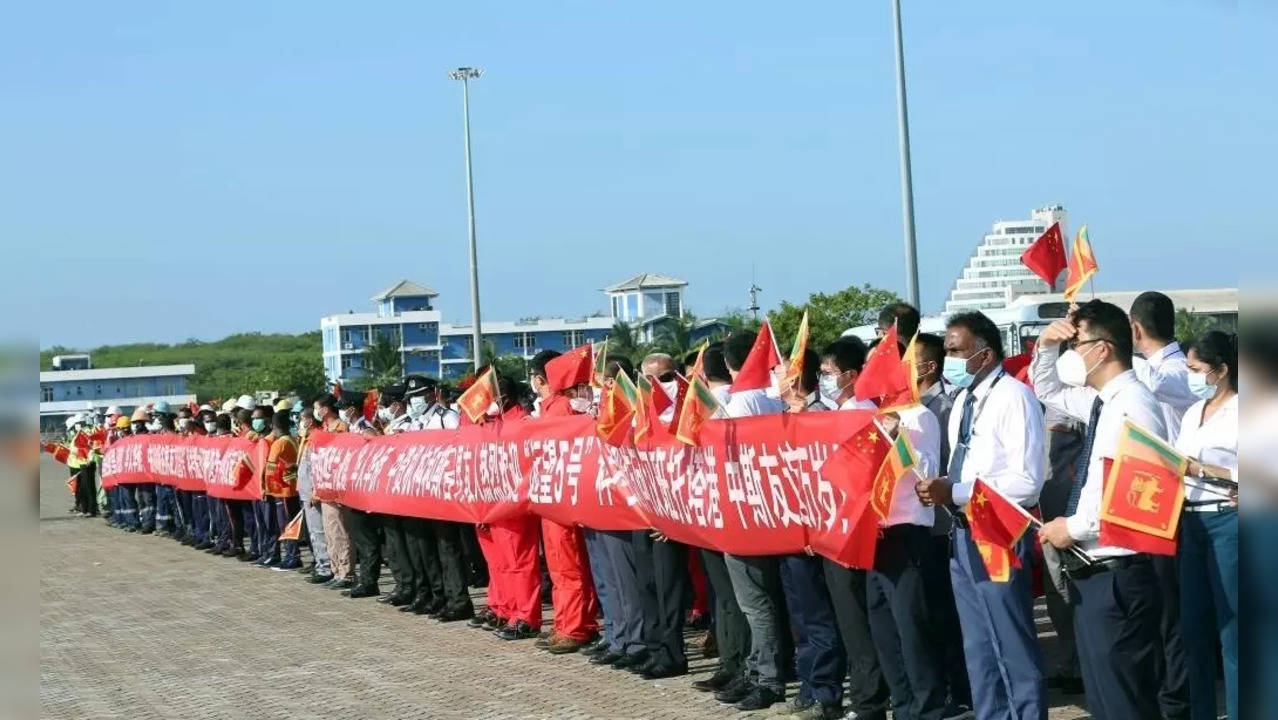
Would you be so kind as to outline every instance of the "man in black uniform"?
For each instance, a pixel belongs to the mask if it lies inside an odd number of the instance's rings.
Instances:
[[[381,528],[376,515],[342,505],[341,510],[343,521],[355,548],[358,576],[357,584],[350,589],[341,591],[343,595],[354,599],[381,595],[378,584],[383,558],[381,550]],[[368,435],[377,435],[376,431],[363,415],[364,393],[342,390],[336,403],[340,418],[350,432]]]

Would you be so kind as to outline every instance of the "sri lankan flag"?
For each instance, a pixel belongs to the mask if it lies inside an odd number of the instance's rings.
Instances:
[[[499,399],[500,395],[496,375],[491,365],[475,381],[457,400],[458,405],[472,422],[478,423],[485,417],[490,406]]]
[[[804,368],[803,364],[809,338],[808,310],[805,310],[790,353],[787,369],[781,384],[781,391],[786,392],[799,387]]]
[[[599,409],[596,430],[599,437],[610,444],[619,446],[624,444],[628,433],[633,424],[637,402],[637,393],[633,385],[623,371],[619,370],[618,374],[611,385],[604,390]]]
[[[1064,298],[1068,302],[1072,302],[1085,283],[1099,270],[1089,239],[1087,227],[1085,223],[1078,231],[1068,259]]]
[[[304,511],[299,511],[292,520],[288,522],[279,536],[279,540],[290,540],[295,541],[299,539],[301,530]]]
[[[651,383],[643,373],[637,373],[635,384],[638,401],[636,408],[635,429],[635,440],[639,441],[649,433],[655,423],[654,413],[652,413],[654,391],[664,393],[663,389],[653,387]]]
[[[690,380],[677,420],[675,431],[676,438],[683,443],[695,446],[700,444],[699,435],[702,425],[721,407],[713,393],[700,376],[694,374]]]
[[[1176,555],[1178,526],[1185,495],[1183,479],[1188,461],[1161,439],[1126,419],[1118,444],[1115,461],[1106,461],[1105,483],[1100,512],[1100,540],[1102,544],[1128,548],[1135,551],[1167,555]]]
[[[600,347],[599,351],[594,354],[594,369],[590,384],[594,387],[602,389],[607,362],[607,357],[608,339],[605,338]]]
[[[887,520],[890,514],[899,480],[916,465],[916,456],[909,441],[907,432],[902,428],[898,428],[898,433],[877,472],[872,486],[870,504],[880,519]]]
[[[1008,582],[1012,569],[1022,567],[1019,558],[1012,550],[1032,522],[1030,516],[991,487],[978,478],[974,483],[970,499],[965,509],[971,536],[979,551],[984,565],[991,580],[997,582]]]

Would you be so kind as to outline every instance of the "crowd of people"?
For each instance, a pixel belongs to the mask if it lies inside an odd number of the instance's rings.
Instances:
[[[1083,303],[1043,331],[1024,376],[1007,372],[1003,334],[979,311],[950,316],[943,336],[917,333],[917,378],[922,404],[880,417],[889,433],[906,433],[918,457],[911,482],[902,482],[878,538],[873,569],[858,570],[806,553],[782,556],[735,555],[680,544],[651,531],[601,531],[526,515],[480,526],[364,512],[313,497],[306,440],[317,429],[373,435],[458,427],[464,422],[436,381],[416,375],[379,390],[379,409],[369,421],[362,393],[344,392],[266,406],[247,395],[218,407],[152,407],[108,417],[109,441],[130,434],[238,435],[272,441],[261,501],[229,501],[161,486],[119,485],[107,495],[108,523],[128,531],[167,536],[202,551],[280,571],[301,570],[309,583],[450,623],[461,622],[505,641],[531,640],[548,654],[582,653],[592,663],[654,679],[686,674],[690,652],[718,658],[717,670],[692,686],[746,712],[780,705],[782,718],[850,718],[1047,718],[1049,688],[1079,696],[1100,719],[1217,718],[1220,677],[1228,717],[1238,717],[1237,495],[1203,478],[1237,478],[1237,336],[1212,330],[1183,348],[1175,341],[1172,301],[1148,291],[1127,311],[1100,300]],[[1125,418],[1167,441],[1189,459],[1177,556],[1152,555],[1100,542],[1099,516],[1106,458],[1113,458]],[[705,350],[700,370],[727,417],[876,408],[852,389],[872,346],[847,336],[806,355],[801,375],[790,388],[729,391],[755,342],[755,332],[738,331]],[[1020,539],[1006,581],[991,580],[963,513],[977,478],[1045,521]],[[553,387],[545,367],[558,354],[544,351],[530,361],[527,378],[499,378],[502,420],[595,412],[599,391],[593,386]],[[694,359],[652,354],[637,369],[664,393],[693,369]],[[1056,668],[1047,667],[1034,616],[1036,585],[1041,586],[1057,639]],[[920,321],[917,309],[898,302],[880,313],[879,329],[914,338]],[[282,529],[301,511],[313,563],[304,567],[297,540],[279,540]],[[76,509],[91,515],[92,461],[73,468],[81,477]],[[619,372],[636,375],[627,357],[608,356],[596,385],[606,387]],[[690,617],[710,624],[706,642],[684,641]],[[476,610],[467,586],[487,585],[487,604]],[[388,563],[396,585],[383,595],[379,584],[383,563]],[[543,629],[543,602],[553,606],[553,627]],[[1071,548],[1082,548],[1095,562],[1081,563]],[[799,692],[787,699],[786,686],[796,679]]]

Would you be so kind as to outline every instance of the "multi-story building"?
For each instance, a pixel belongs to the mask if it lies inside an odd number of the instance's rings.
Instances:
[[[1033,210],[1029,220],[1001,220],[994,223],[990,232],[985,234],[953,285],[945,306],[945,314],[969,310],[987,310],[1005,307],[1017,295],[1050,292],[1048,285],[1021,263],[1020,256],[1053,222],[1060,222],[1064,230],[1066,212],[1062,206],[1056,205]]]
[[[404,279],[372,298],[376,306],[375,312],[338,314],[325,317],[320,320],[325,370],[330,379],[346,382],[364,374],[365,351],[377,336],[386,335],[400,352],[403,371],[451,380],[465,376],[473,367],[472,325],[443,323],[438,310],[433,307],[436,291]],[[683,292],[687,282],[647,272],[603,289],[611,304],[611,315],[599,314],[576,318],[552,318],[534,317],[513,321],[483,321],[481,329],[482,340],[496,356],[514,355],[529,359],[543,350],[564,351],[583,344],[602,342],[617,321],[632,326],[636,343],[653,342],[664,324],[684,315]],[[694,343],[722,329],[722,323],[714,319],[696,322],[689,336]]]
[[[183,405],[196,400],[196,396],[188,392],[188,379],[196,371],[192,364],[89,369],[88,356],[76,356],[73,362],[54,360],[54,367],[72,366],[85,369],[65,369],[40,372],[40,412],[42,429],[55,428],[61,421],[73,414],[115,406],[128,413],[140,406],[149,405],[162,400],[174,406]]]

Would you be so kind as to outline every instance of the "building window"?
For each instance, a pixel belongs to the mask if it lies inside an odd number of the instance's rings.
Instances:
[[[668,316],[675,317],[682,316],[680,304],[680,294],[677,292],[665,292],[665,312]]]
[[[612,315],[614,319],[620,318],[620,304],[618,296],[612,296],[611,301]]]
[[[566,348],[573,348],[583,344],[585,342],[583,330],[563,331],[563,343]]]
[[[638,302],[638,294],[629,294],[625,296],[626,311],[624,319],[631,320],[638,319],[639,315]]]
[[[534,333],[524,332],[514,334],[513,340],[513,344],[516,349],[523,350],[528,350],[535,347],[535,338]]]
[[[54,398],[53,388],[50,386],[41,386],[41,402],[52,402]]]
[[[76,394],[79,395],[83,395],[83,391],[81,386],[77,385],[76,388]]]
[[[167,396],[176,395],[176,387],[174,383],[170,381],[167,381],[162,384],[161,389],[161,394]]]

